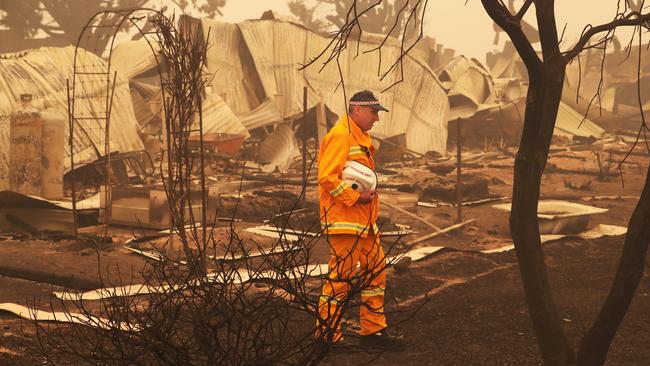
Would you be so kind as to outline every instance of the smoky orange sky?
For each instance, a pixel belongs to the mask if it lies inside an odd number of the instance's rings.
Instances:
[[[493,44],[495,34],[491,20],[485,12],[479,0],[458,0],[430,0],[425,20],[425,30],[427,34],[446,46],[457,50],[457,54],[463,54],[483,60],[485,53],[495,48],[501,48],[506,36],[502,33],[498,47]],[[556,5],[556,12],[558,32],[561,33],[566,22],[566,32],[564,38],[563,49],[567,48],[572,42],[576,40],[583,28],[588,24],[597,25],[611,20],[616,12],[618,2],[623,0],[557,0]],[[287,4],[289,0],[228,0],[224,11],[224,20],[231,21],[239,21],[252,18],[258,18],[264,10],[272,9],[282,14],[290,14]],[[534,6],[527,15],[526,20],[535,26]],[[631,33],[627,31],[620,30],[616,33],[621,36],[624,44]],[[518,8],[523,1],[519,0],[514,3]]]

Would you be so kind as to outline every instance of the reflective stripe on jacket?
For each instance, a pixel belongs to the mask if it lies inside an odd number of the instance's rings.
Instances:
[[[378,233],[376,222],[378,210],[378,195],[371,204],[360,204],[356,202],[360,194],[341,180],[341,173],[347,161],[354,160],[375,170],[374,159],[375,150],[370,136],[359,128],[349,116],[343,116],[323,139],[320,148],[318,162],[318,188],[320,200],[320,216],[321,224],[328,234],[359,234],[365,238],[371,228],[376,233]]]

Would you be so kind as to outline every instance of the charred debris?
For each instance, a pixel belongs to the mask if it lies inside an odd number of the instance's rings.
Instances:
[[[215,241],[210,232],[220,228],[231,234],[276,239],[322,237],[318,214],[316,157],[320,140],[345,110],[342,90],[337,87],[338,70],[333,66],[300,70],[293,65],[303,64],[325,39],[295,21],[267,12],[259,19],[233,24],[208,19],[155,17],[137,10],[112,14],[116,27],[125,20],[150,30],[108,49],[93,49],[92,21],[76,47],[34,49],[3,57],[0,67],[15,72],[2,72],[7,89],[0,106],[0,220],[1,239],[42,239],[56,241],[78,238],[100,244],[103,251],[127,246],[126,250],[156,261],[164,257],[149,240],[180,240],[184,245],[178,263],[205,257],[206,243]],[[485,210],[507,211],[515,154],[521,133],[527,86],[521,62],[508,42],[501,52],[486,55],[486,63],[460,55],[427,37],[405,59],[405,80],[379,96],[391,111],[371,132],[378,148],[380,222],[384,234],[405,251],[435,243],[436,238],[477,243],[508,241],[508,229],[479,225]],[[584,83],[595,83],[595,55],[587,54],[586,68],[569,68],[546,172],[563,182],[543,193],[539,216],[545,223],[541,234],[574,234],[589,230],[588,217],[603,212],[587,204],[602,196],[592,184],[617,179],[624,172],[641,172],[640,160],[648,152],[634,141],[636,123],[620,116],[635,107],[626,104],[636,85],[623,77],[617,63],[605,64],[603,72],[614,75],[599,99],[600,114],[588,113],[587,102],[576,97],[577,77]],[[374,56],[344,51],[349,88],[381,89],[395,80],[374,80]],[[366,33],[357,42],[367,48],[381,39]],[[370,84],[359,85],[351,75]]]

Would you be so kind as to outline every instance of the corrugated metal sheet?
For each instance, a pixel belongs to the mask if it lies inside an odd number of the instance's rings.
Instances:
[[[278,110],[276,105],[273,100],[268,99],[247,114],[240,117],[243,125],[249,130],[257,128],[281,121],[283,120],[282,116]]]
[[[119,43],[114,49],[111,58],[111,69],[115,70],[129,80],[138,76],[157,66],[155,57],[149,45],[145,39],[141,39],[134,41],[127,41]],[[156,42],[151,45],[156,48]]]
[[[216,132],[241,134],[246,136],[250,136],[246,128],[239,119],[218,95],[214,94],[208,96],[203,102],[202,110],[203,126],[203,132],[205,133]]]
[[[0,118],[8,118],[9,114],[21,107],[20,94],[32,94],[32,106],[38,109],[48,109],[53,115],[68,120],[66,79],[72,80],[75,48],[71,46],[63,48],[44,48],[28,51],[26,55],[18,58],[0,60]],[[144,147],[137,133],[138,126],[132,107],[128,84],[123,78],[118,78],[115,88],[111,118],[111,150],[124,151],[140,150]],[[79,86],[76,93],[76,115],[86,115],[105,116],[105,75],[96,75],[93,80],[88,76],[83,79],[83,87]],[[98,121],[87,120],[79,124],[74,136],[75,162],[89,161],[97,158],[95,149],[103,152],[104,130]],[[85,71],[99,71],[94,69],[105,69],[103,61],[91,53],[78,49],[79,65],[89,65]],[[69,170],[69,149],[65,148],[65,169]],[[0,149],[6,149],[8,145],[2,145]],[[66,142],[69,136],[66,128]]]
[[[560,103],[554,131],[554,135],[570,137],[574,136],[574,135],[586,137],[592,136],[598,138],[602,137],[606,131],[588,119],[585,119],[584,116],[563,102]]]
[[[294,158],[300,154],[294,132],[288,124],[279,124],[269,136],[260,143],[259,150],[259,160],[262,164],[262,170],[269,173],[274,171],[276,168],[282,173],[286,173]]]
[[[10,133],[10,118],[0,116],[0,189],[4,189],[10,186],[9,174],[10,172],[10,157],[8,153],[8,148],[11,142]]]
[[[248,113],[251,103],[256,104],[250,101],[246,93],[246,83],[241,60],[239,56],[241,52],[241,37],[236,25],[207,20],[203,20],[202,27],[209,42],[207,54],[208,60],[208,73],[212,74],[210,87],[206,89],[207,95],[203,101],[203,129],[204,133],[213,132],[234,133],[249,136],[248,132],[234,112],[239,111],[244,114]],[[157,65],[151,49],[145,40],[121,43],[113,52],[112,65],[120,72],[128,77],[132,86],[138,89],[144,95],[158,96],[160,92],[157,71]],[[132,100],[139,117],[149,117],[145,111],[153,106],[137,96]],[[159,111],[151,111],[152,116]],[[230,101],[229,106],[224,100]]]
[[[131,96],[133,104],[134,112],[137,121],[139,125],[139,130],[141,131],[147,126],[151,124],[156,117],[152,112],[149,107],[145,99],[141,95],[139,91],[133,89],[131,92]]]
[[[498,78],[511,78],[515,77],[515,70],[516,70],[514,65],[515,61],[511,58],[499,55],[495,57],[495,62],[491,69],[492,73]]]
[[[347,105],[341,89],[336,87],[340,78],[337,65],[332,62],[321,71],[318,62],[303,72],[297,70],[298,66],[315,56],[325,48],[329,40],[294,24],[286,22],[257,20],[243,22],[238,24],[256,67],[265,94],[274,100],[283,118],[292,118],[302,113],[302,99],[303,87],[308,86],[308,107],[311,108],[320,102],[339,115],[345,112]],[[449,108],[446,96],[436,76],[423,62],[407,55],[405,59],[404,82],[379,96],[382,101],[392,112],[381,115],[382,119],[371,132],[382,137],[389,137],[409,132],[407,140],[408,148],[418,152],[436,151],[444,154],[446,149],[446,125]],[[367,53],[362,52],[376,47],[380,37],[366,34],[361,41],[357,55],[357,41],[351,41],[339,57],[348,95],[362,89],[368,89],[378,92],[393,83],[399,76],[399,69],[380,82],[377,71],[379,56],[377,52]],[[397,54],[397,44],[387,44],[383,50],[382,58],[384,71]],[[416,105],[420,110],[414,112]]]
[[[423,153],[434,149],[429,149],[430,145],[442,148],[433,150],[445,155],[446,151],[447,137],[447,124],[449,112],[449,106],[448,101],[443,90],[438,83],[437,79],[430,77],[423,77],[421,86],[418,93],[413,101],[413,105],[407,131],[407,147],[412,150],[418,152]]]
[[[491,75],[495,78],[514,78],[523,81],[528,79],[527,71],[523,62],[520,58],[511,42],[506,42],[502,52],[498,52],[486,53],[486,63],[490,69]]]
[[[207,64],[207,72],[213,76],[211,83],[211,93],[216,93],[221,97],[237,116],[245,115],[260,105],[265,98],[264,91],[259,83],[257,73],[250,59],[250,55],[237,25],[206,19],[201,19],[203,32],[208,37]]]
[[[485,104],[492,104],[495,100],[495,86],[491,76],[487,69],[474,59],[470,60],[464,56],[460,56],[455,58],[440,70],[438,75],[447,92],[449,98],[451,111],[450,116],[451,120],[458,118],[467,118],[471,116],[479,110],[479,106]]]
[[[331,111],[339,115],[344,114],[347,106],[341,87],[337,88],[339,80],[339,70],[334,62],[320,71],[318,63],[303,71],[298,71],[298,66],[316,55],[326,47],[329,40],[294,23],[276,20],[259,20],[230,24],[202,18],[201,23],[205,35],[209,37],[207,70],[213,77],[206,101],[213,96],[222,99],[230,110],[217,110],[215,104],[208,113],[204,112],[204,120],[210,120],[210,114],[215,113],[215,126],[234,129],[220,132],[237,132],[238,126],[232,118],[234,114],[248,130],[300,116],[303,112],[303,88],[308,87],[308,109],[321,102]],[[404,82],[379,96],[385,106],[391,109],[390,113],[381,115],[382,119],[370,133],[385,138],[407,133],[408,148],[417,152],[436,151],[444,154],[446,147],[446,125],[449,108],[446,96],[436,76],[424,63],[411,56],[404,58]],[[382,39],[375,35],[364,35],[357,55],[357,41],[352,41],[340,56],[342,71],[346,84],[347,98],[360,89],[369,89],[378,92],[393,83],[399,76],[399,69],[380,82],[377,68],[379,60],[378,52],[362,53],[375,47]],[[394,41],[384,47],[382,57],[384,70],[389,66],[388,62],[396,57],[399,45]],[[138,65],[124,66],[131,76],[143,73]]]

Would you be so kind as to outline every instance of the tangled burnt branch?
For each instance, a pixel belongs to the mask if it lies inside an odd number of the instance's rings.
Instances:
[[[55,364],[160,365],[198,364],[241,365],[255,364],[304,365],[316,364],[326,356],[336,328],[342,323],[346,315],[363,305],[358,299],[360,293],[374,278],[375,267],[360,271],[346,279],[349,285],[349,295],[341,301],[338,311],[323,316],[318,307],[321,286],[331,280],[315,278],[325,270],[310,264],[318,239],[302,233],[291,239],[292,230],[287,221],[278,222],[279,239],[269,247],[241,239],[232,229],[225,242],[213,242],[217,252],[205,259],[211,273],[197,278],[188,266],[182,265],[182,258],[153,262],[143,271],[144,283],[137,287],[141,295],[126,296],[121,289],[100,291],[101,297],[95,301],[90,295],[63,294],[68,300],[54,306],[63,306],[66,313],[80,313],[87,319],[105,318],[97,328],[97,321],[88,320],[83,325],[54,325],[50,327],[37,322],[37,336],[40,343],[39,353]],[[350,258],[340,258],[341,264]]]
[[[570,343],[561,321],[552,293],[540,243],[537,210],[542,174],[546,164],[562,92],[567,63],[586,49],[592,37],[604,32],[606,36],[599,42],[606,46],[608,38],[618,26],[635,26],[638,33],[647,28],[650,14],[626,9],[617,13],[613,21],[594,27],[588,26],[576,44],[564,53],[560,49],[557,31],[554,2],[546,0],[533,0],[542,48],[542,58],[534,49],[520,27],[520,18],[508,10],[502,0],[481,0],[486,12],[509,36],[527,68],[530,84],[528,92],[522,137],[515,162],[512,207],[510,218],[510,226],[531,318],[545,365],[602,365],[605,361],[609,347],[626,313],[643,274],[650,235],[648,224],[650,201],[650,184],[647,178],[639,201],[630,221],[622,255],[610,293],[596,320],[583,337],[577,354]]]
[[[207,203],[206,199],[203,148],[199,152],[200,159],[198,169],[201,185],[200,203],[192,199],[193,181],[192,176],[196,162],[189,145],[191,135],[197,135],[202,143],[202,129],[201,100],[205,84],[204,67],[205,69],[207,47],[202,34],[188,24],[180,21],[181,28],[177,29],[174,25],[174,18],[168,19],[158,15],[150,20],[158,33],[159,52],[162,59],[166,60],[167,69],[162,76],[162,89],[167,148],[167,176],[163,179],[170,210],[170,231],[178,235],[185,256],[188,260],[189,266],[199,276],[205,274],[206,264],[204,260],[207,248],[205,233],[207,219],[205,209]],[[193,206],[199,204],[201,208],[201,235],[199,235],[197,220],[194,216]],[[185,228],[186,223],[190,225],[189,236]]]
[[[637,99],[641,120],[634,144],[626,156],[619,162],[618,167],[622,183],[623,181],[622,166],[643,137],[647,149],[650,150],[647,139],[649,130],[644,114],[640,82],[641,84],[642,44],[643,31],[650,29],[650,14],[642,12],[643,8],[643,1],[638,4],[632,3],[628,0],[624,1],[618,0],[616,14],[610,22],[595,26],[590,24],[585,26],[578,41],[568,50],[563,52],[563,56],[568,64],[577,59],[580,71],[576,93],[576,100],[579,96],[582,73],[580,61],[580,54],[586,50],[597,49],[601,51],[602,56],[600,64],[600,78],[597,87],[586,108],[585,119],[595,101],[598,100],[598,106],[601,107],[600,99],[604,82],[604,70],[608,47],[615,40],[616,30],[620,27],[634,27],[633,32],[625,48],[627,53],[623,62],[627,60],[631,54],[635,38],[638,42],[637,77]]]
[[[113,284],[121,287],[101,289],[80,294],[66,292],[57,295],[62,301],[52,302],[51,307],[77,317],[79,324],[46,324],[36,321],[38,353],[54,364],[151,365],[269,365],[315,365],[327,355],[337,326],[343,322],[346,314],[364,304],[358,301],[361,292],[374,278],[376,268],[365,268],[344,279],[349,285],[349,292],[336,313],[322,314],[319,308],[320,288],[330,279],[322,279],[328,272],[326,266],[316,263],[313,253],[316,245],[323,245],[319,223],[310,229],[316,236],[292,229],[289,225],[291,213],[277,226],[278,239],[269,244],[241,238],[231,221],[228,228],[217,227],[215,219],[209,226],[205,210],[200,224],[194,216],[192,192],[201,192],[201,204],[205,207],[206,193],[201,162],[197,163],[188,143],[192,134],[202,132],[201,100],[207,77],[203,74],[207,42],[190,28],[174,27],[173,20],[155,16],[150,20],[159,35],[159,51],[167,66],[162,78],[162,85],[168,148],[166,163],[167,174],[164,181],[169,207],[172,230],[167,240],[149,242],[157,259],[138,272],[113,276]],[[193,183],[198,169],[200,188]]]
[[[380,80],[384,80],[388,75],[399,70],[399,79],[384,89],[383,92],[403,81],[403,59],[422,38],[424,31],[424,18],[428,4],[428,0],[406,0],[396,12],[394,19],[387,19],[388,24],[392,24],[377,46],[362,52],[367,53],[378,52],[379,60],[377,67],[377,75]],[[383,3],[383,0],[378,0],[370,5],[358,0],[353,0],[347,12],[344,24],[332,34],[331,39],[323,50],[299,68],[301,70],[311,66],[321,59],[321,71],[329,64],[335,61],[339,74],[339,84],[343,89],[343,96],[347,102],[344,77],[340,61],[340,56],[347,47],[351,37],[356,36],[356,55],[359,54],[363,31],[362,22],[364,16]],[[389,66],[383,71],[382,51],[390,40],[391,34],[396,29],[402,29],[398,35],[399,53],[395,60],[391,60]]]

